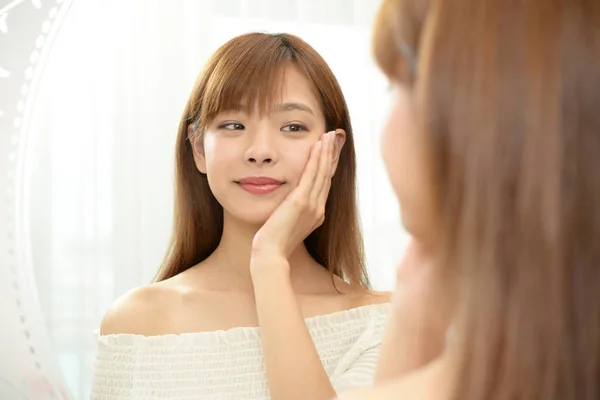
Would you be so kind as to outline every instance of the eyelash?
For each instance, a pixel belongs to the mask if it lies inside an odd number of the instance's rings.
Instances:
[[[241,130],[245,129],[244,125],[239,123],[231,122],[227,123],[225,123],[219,126],[219,129],[234,130]],[[231,125],[241,127],[241,129],[232,129],[226,127],[231,126],[233,126]]]
[[[308,129],[305,125],[296,123],[292,124],[289,124],[283,127],[283,130],[285,130],[288,132],[295,132],[308,131]],[[243,124],[230,122],[230,123],[223,124],[219,126],[219,129],[234,130],[244,130],[245,128]],[[235,126],[240,127],[242,128],[235,129],[227,128],[230,126]],[[299,128],[296,130],[291,130],[285,129],[291,127]]]
[[[295,127],[299,129],[297,130],[285,130],[288,132],[295,132],[308,131],[308,128],[304,125],[296,123],[292,124],[290,124],[285,126],[283,129],[291,127]]]

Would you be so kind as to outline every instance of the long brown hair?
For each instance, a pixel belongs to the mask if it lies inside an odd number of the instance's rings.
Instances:
[[[223,210],[210,190],[206,175],[199,172],[194,162],[191,142],[188,137],[188,128],[191,124],[196,135],[202,135],[208,123],[220,112],[237,107],[242,99],[249,105],[256,104],[260,113],[264,115],[280,93],[284,68],[292,65],[313,84],[313,90],[322,107],[327,131],[342,128],[348,134],[339,158],[338,168],[333,178],[325,212],[325,222],[305,239],[305,245],[313,258],[332,273],[352,283],[368,288],[369,281],[365,266],[362,236],[359,224],[356,196],[356,165],[353,133],[348,109],[340,86],[324,59],[308,44],[294,35],[280,34],[250,33],[232,39],[216,51],[198,77],[181,118],[176,145],[175,198],[174,226],[170,248],[156,279],[160,281],[174,276],[206,259],[218,246],[223,230]]]
[[[459,283],[455,335],[449,354],[456,357],[456,399],[541,400],[596,400],[600,398],[600,3],[596,0],[385,0],[373,32],[375,56],[384,73],[412,89],[419,125],[429,145],[441,220],[443,267],[456,271]]]

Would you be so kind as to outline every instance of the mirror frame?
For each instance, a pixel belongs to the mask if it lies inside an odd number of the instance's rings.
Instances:
[[[5,303],[0,310],[0,315],[11,338],[20,337],[18,343],[4,343],[8,357],[3,359],[8,360],[18,355],[20,365],[31,365],[31,371],[15,371],[22,377],[16,382],[0,375],[1,392],[9,391],[11,396],[27,398],[25,391],[34,390],[36,394],[45,393],[47,398],[72,399],[60,370],[45,323],[37,290],[32,258],[28,209],[29,187],[27,182],[34,164],[34,144],[36,139],[29,129],[29,122],[35,108],[36,93],[44,74],[45,66],[57,35],[74,0],[12,0],[0,5],[0,41],[9,48],[0,54],[0,164],[0,277],[0,289]],[[32,381],[31,375],[38,377]]]

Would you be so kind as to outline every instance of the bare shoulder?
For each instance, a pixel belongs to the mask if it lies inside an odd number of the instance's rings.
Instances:
[[[119,334],[133,334],[149,336],[217,331],[243,326],[257,326],[257,318],[253,300],[253,296],[242,293],[198,287],[197,277],[190,273],[182,272],[176,276],[160,282],[136,288],[117,299],[106,313],[101,324],[100,335]]]
[[[102,321],[100,331],[100,335],[117,334],[128,334],[151,335],[160,334],[164,325],[168,319],[169,311],[175,304],[179,297],[177,291],[168,285],[161,282],[136,288],[126,293],[113,302],[105,314]]]
[[[322,301],[325,300],[318,296],[318,301],[313,308],[319,311],[309,311],[308,313],[310,316],[318,314],[329,313],[344,310],[348,310],[371,306],[382,305],[380,304],[390,303],[391,293],[387,292],[380,292],[368,290],[363,288],[361,288],[336,294],[332,296],[328,296],[329,301]]]
[[[391,301],[392,292],[387,292],[368,290],[361,290],[355,294],[354,299],[355,303],[354,307],[360,307],[364,306],[377,305],[387,303]]]
[[[337,290],[337,294],[343,294],[346,302],[346,308],[355,308],[359,307],[389,303],[391,300],[393,293],[388,291],[376,291],[368,289],[358,285],[352,285],[338,278],[335,283],[335,287]]]

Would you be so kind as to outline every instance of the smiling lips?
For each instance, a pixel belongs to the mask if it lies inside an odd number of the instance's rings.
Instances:
[[[265,177],[248,177],[236,182],[240,187],[249,192],[253,194],[267,194],[272,192],[278,189],[284,182],[271,178]]]

